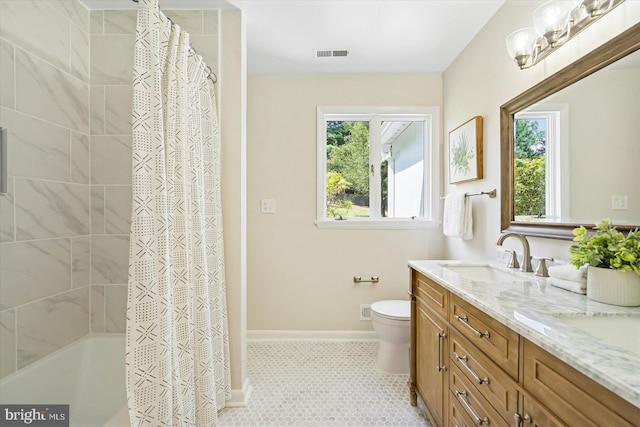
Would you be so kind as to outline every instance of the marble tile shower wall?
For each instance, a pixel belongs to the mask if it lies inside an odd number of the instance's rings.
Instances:
[[[90,101],[91,185],[91,332],[124,332],[128,267],[128,253],[131,199],[131,112],[133,51],[136,20],[136,10],[107,10],[90,12]],[[218,68],[218,10],[163,10],[165,14],[190,34],[191,43],[216,73]]]
[[[89,91],[89,11],[77,1],[60,1],[0,0],[0,125],[9,129],[9,196],[0,198],[0,376],[5,376],[89,333],[90,297],[90,209],[91,205]]]

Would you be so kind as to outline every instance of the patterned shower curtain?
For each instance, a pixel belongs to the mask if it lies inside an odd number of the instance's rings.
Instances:
[[[135,43],[133,98],[133,194],[126,337],[126,373],[128,406],[132,426],[215,426],[218,411],[230,397],[230,372],[220,189],[220,161],[219,134],[213,87],[201,57],[189,54],[189,34],[170,22],[159,9],[157,0],[140,0]]]

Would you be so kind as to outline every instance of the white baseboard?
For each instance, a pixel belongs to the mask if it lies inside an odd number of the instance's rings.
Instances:
[[[303,331],[281,330],[247,330],[247,341],[270,341],[274,340],[289,341],[377,341],[378,337],[376,331]]]
[[[253,388],[250,383],[249,378],[246,378],[243,385],[242,389],[232,389],[231,393],[232,395],[230,399],[225,402],[225,407],[246,407],[249,401]]]

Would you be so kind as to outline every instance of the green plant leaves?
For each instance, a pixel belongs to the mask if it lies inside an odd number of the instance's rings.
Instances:
[[[589,234],[588,230],[582,226],[573,230],[575,244],[569,248],[571,259],[570,263],[578,268],[586,264],[595,267],[608,268],[623,271],[634,271],[640,275],[640,233],[638,229],[630,231],[626,236],[612,225],[610,219],[604,219],[594,227],[595,234]]]

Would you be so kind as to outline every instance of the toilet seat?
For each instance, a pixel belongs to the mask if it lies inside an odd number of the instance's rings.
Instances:
[[[383,301],[378,301],[371,304],[371,311],[380,317],[392,320],[403,321],[410,321],[411,307],[409,301],[399,300],[385,300]]]

